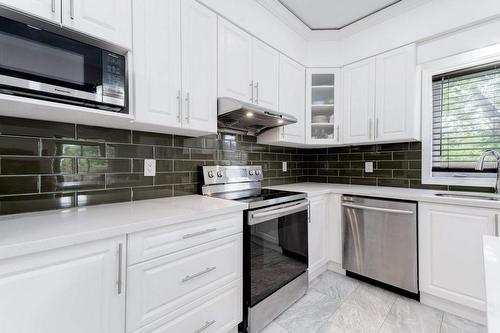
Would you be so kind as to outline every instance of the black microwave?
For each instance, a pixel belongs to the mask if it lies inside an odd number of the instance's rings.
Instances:
[[[0,17],[0,93],[16,95],[90,107],[111,111],[126,113],[126,58],[122,55],[112,52],[26,24]]]

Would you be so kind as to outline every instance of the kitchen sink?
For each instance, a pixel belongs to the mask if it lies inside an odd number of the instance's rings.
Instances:
[[[434,195],[436,196],[450,198],[470,199],[477,200],[479,200],[500,201],[500,196],[483,195],[463,194],[442,193],[438,193]]]

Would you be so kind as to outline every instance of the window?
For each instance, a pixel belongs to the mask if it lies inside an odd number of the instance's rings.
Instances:
[[[493,149],[500,152],[500,45],[452,57],[422,66],[422,119],[423,155],[422,178],[424,183],[434,184],[491,186],[496,172],[496,162],[492,157],[486,160],[484,172],[475,170],[477,160],[485,149]]]

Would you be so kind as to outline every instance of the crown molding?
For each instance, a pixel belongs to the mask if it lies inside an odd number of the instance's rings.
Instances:
[[[333,41],[345,38],[383,22],[403,13],[411,10],[433,0],[403,0],[388,7],[351,24],[341,29],[331,30],[312,30],[299,19],[277,0],[255,0],[261,5],[279,19],[286,25],[299,34],[308,41]]]

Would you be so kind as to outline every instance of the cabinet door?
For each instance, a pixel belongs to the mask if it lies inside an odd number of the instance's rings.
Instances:
[[[132,22],[132,5],[131,0],[62,0],[62,24],[67,27],[102,40],[104,40],[126,48],[131,48]]]
[[[56,23],[60,23],[61,17],[61,0],[0,0],[0,5],[20,11],[36,17],[51,21]]]
[[[363,143],[373,140],[373,130],[375,103],[375,59],[369,59],[345,67],[343,71],[343,89],[344,93],[343,98],[343,114],[342,118],[343,124],[343,137],[344,143]]]
[[[217,132],[217,18],[216,14],[194,0],[183,0],[181,9],[182,33],[182,83],[184,94],[185,109],[184,116],[184,127],[195,130],[209,131],[215,133]]]
[[[219,87],[218,92],[219,97],[230,97],[247,102],[253,102],[252,59],[252,37],[242,30],[223,19],[219,17],[218,32],[218,69],[219,73],[218,80]]]
[[[134,66],[135,116],[137,122],[177,128],[181,128],[181,68],[180,15],[180,0],[133,0],[133,21],[134,49],[133,58]]]
[[[254,103],[266,108],[274,110],[278,110],[279,74],[279,52],[256,39],[253,39],[252,58],[254,89]]]
[[[481,208],[463,207],[451,205],[431,204],[419,204],[419,247],[420,287],[421,291],[436,296],[482,311],[486,311],[485,300],[485,282],[482,240],[484,235],[495,235],[496,211]]]
[[[383,54],[376,57],[376,105],[375,128],[375,137],[376,141],[394,141],[415,139],[419,139],[419,126],[420,120],[416,113],[415,103],[416,61],[416,49],[414,44],[389,52]]]
[[[342,253],[343,249],[342,238],[342,214],[343,212],[341,203],[342,201],[342,195],[335,194],[331,194],[328,199],[328,216],[326,229],[327,231],[327,255],[329,261],[330,259],[333,263],[337,264],[337,268],[342,268]]]
[[[279,98],[280,102],[279,107],[280,112],[292,115],[297,118],[297,123],[282,127],[283,141],[297,143],[305,144],[305,68],[301,65],[281,54],[280,59],[279,92]]]
[[[327,211],[327,196],[320,196],[318,197],[314,197],[310,199],[310,220],[308,232],[308,245],[309,251],[308,255],[309,263],[309,277],[312,279],[322,273],[322,268],[327,262],[326,241],[327,229],[326,231]]]
[[[0,326],[3,332],[36,333],[123,333],[125,328],[125,283],[124,278],[125,254],[120,255],[120,248],[125,251],[125,237],[83,244],[0,261]],[[122,291],[118,290],[118,281],[122,281]]]

